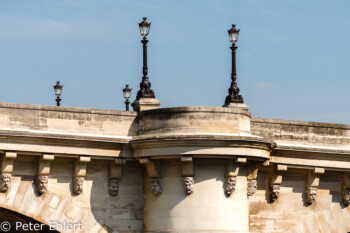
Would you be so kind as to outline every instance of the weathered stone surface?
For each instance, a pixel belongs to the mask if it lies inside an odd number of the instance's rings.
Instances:
[[[51,220],[74,222],[81,221],[83,225],[82,232],[241,232],[284,232],[349,232],[350,207],[346,207],[348,194],[342,185],[342,178],[350,168],[350,127],[346,125],[251,118],[248,109],[209,107],[187,107],[144,110],[141,115],[132,112],[11,104],[0,103],[0,150],[3,161],[1,167],[2,174],[13,174],[9,180],[4,176],[0,196],[0,206],[25,215],[47,224]],[[306,191],[307,184],[306,175],[308,170],[319,174],[316,202],[311,190]],[[156,175],[144,175],[144,168],[137,161],[143,159],[157,163]],[[271,167],[283,167],[283,179],[278,183],[269,182],[269,171]],[[85,166],[83,175],[75,171],[73,162],[83,157],[91,161]],[[230,160],[239,168],[234,176],[224,176],[226,160]],[[38,165],[38,158],[43,158],[44,154],[55,158],[50,165],[50,172]],[[127,161],[122,171],[109,173],[110,164],[117,160]],[[191,169],[184,169],[181,159],[191,158]],[[259,175],[252,175],[251,166],[259,170]]]

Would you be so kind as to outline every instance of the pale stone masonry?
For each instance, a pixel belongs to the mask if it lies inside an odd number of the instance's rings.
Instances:
[[[82,223],[82,229],[68,230],[56,229],[61,232],[106,232],[133,233],[138,232],[153,233],[160,232],[187,233],[256,232],[305,233],[309,232],[342,233],[350,232],[350,178],[350,126],[346,125],[257,118],[252,118],[247,106],[240,105],[228,107],[191,107],[157,108],[136,112],[0,103],[0,150],[1,156],[0,207],[48,225],[52,220],[61,222]]]

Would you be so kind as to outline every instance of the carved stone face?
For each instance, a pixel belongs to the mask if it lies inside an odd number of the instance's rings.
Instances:
[[[84,181],[84,177],[74,177],[74,187],[73,187],[75,195],[76,194],[81,194],[83,190]]]
[[[253,196],[255,193],[257,189],[257,180],[253,179],[252,180],[248,180],[247,195],[249,196]]]
[[[3,192],[8,192],[6,191],[10,190],[11,186],[11,174],[7,173],[3,173],[1,174],[0,175],[0,180],[1,178],[0,185],[0,191]]]
[[[343,201],[345,205],[349,205],[350,203],[350,188],[346,188],[343,192]]]
[[[48,177],[49,176],[43,175],[38,175],[37,178],[36,188],[38,193],[41,194],[45,193],[46,191],[47,193]]]
[[[152,178],[151,181],[151,188],[154,194],[156,195],[160,195],[162,192],[161,179],[159,178]]]
[[[280,191],[280,185],[276,184],[274,184],[270,186],[270,197],[271,201],[274,201],[278,199]]]
[[[236,179],[236,177],[228,177],[226,178],[225,187],[225,193],[229,196],[235,191]]]
[[[193,191],[194,181],[193,177],[183,177],[183,182],[185,193],[188,195],[192,193]]]
[[[118,194],[119,184],[119,178],[110,178],[108,184],[108,190],[110,195],[112,196],[116,196]]]
[[[307,203],[311,204],[315,202],[317,193],[317,188],[313,187],[308,187],[306,191],[307,201]]]

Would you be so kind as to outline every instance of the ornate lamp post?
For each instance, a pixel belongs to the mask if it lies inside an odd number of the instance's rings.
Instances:
[[[239,93],[240,89],[238,87],[236,79],[237,79],[236,70],[236,50],[238,47],[234,44],[237,42],[240,29],[236,29],[235,25],[233,24],[231,29],[229,31],[228,29],[229,39],[231,43],[232,41],[232,46],[230,47],[232,51],[232,62],[231,85],[229,89],[228,88],[229,95],[226,97],[224,106],[229,106],[231,102],[232,103],[244,103],[243,98]]]
[[[129,98],[130,98],[132,89],[128,87],[130,86],[127,84],[126,85],[126,86],[123,90],[122,88],[124,97],[126,100],[125,102],[126,106],[126,111],[129,111],[129,103],[130,105]]]
[[[60,83],[58,80],[57,83],[54,87],[54,91],[56,96],[57,96],[56,100],[57,106],[60,106],[60,102],[61,100],[60,96],[62,93],[63,85],[60,85]]]
[[[146,37],[149,33],[151,23],[148,23],[146,17],[144,17],[142,22],[140,24],[139,22],[140,33],[143,38],[141,42],[142,42],[143,46],[143,74],[142,81],[140,84],[140,89],[137,93],[136,100],[140,100],[142,98],[155,98],[154,92],[151,88],[151,84],[149,81],[148,75],[147,56],[147,45],[148,41]]]

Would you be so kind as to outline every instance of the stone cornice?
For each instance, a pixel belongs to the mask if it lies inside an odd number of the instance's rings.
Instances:
[[[58,107],[54,106],[38,105],[26,104],[10,103],[0,102],[0,108],[3,109],[7,108],[10,109],[30,110],[49,111],[61,112],[82,113],[94,114],[105,115],[111,115],[126,116],[135,117],[137,116],[137,112],[126,111],[116,110],[93,109],[89,108],[71,107],[62,107],[64,106]]]
[[[276,124],[280,125],[282,124],[286,125],[305,126],[317,127],[326,128],[330,128],[341,129],[350,130],[350,125],[343,124],[327,123],[320,122],[300,121],[292,120],[278,119],[264,118],[252,117],[251,120],[252,123],[263,123]]]
[[[149,115],[159,114],[170,113],[186,113],[197,112],[216,113],[232,113],[244,115],[250,117],[251,117],[251,113],[245,110],[240,109],[236,108],[215,107],[209,107],[191,106],[187,106],[185,107],[181,107],[161,108],[143,111],[142,114],[146,116]]]
[[[166,156],[191,155],[201,156],[228,157],[245,156],[253,158],[259,158],[265,160],[269,158],[270,152],[275,146],[274,142],[268,141],[258,137],[240,136],[214,135],[182,135],[164,136],[157,136],[159,137],[147,136],[139,136],[135,137],[130,142],[133,151],[134,157],[159,157],[166,158]]]

